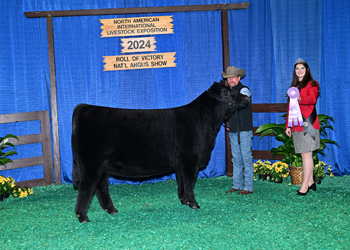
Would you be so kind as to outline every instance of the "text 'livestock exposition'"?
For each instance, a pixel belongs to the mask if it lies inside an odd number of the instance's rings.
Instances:
[[[100,21],[103,25],[101,27],[102,31],[101,33],[101,37],[107,37],[130,36],[150,35],[159,34],[170,34],[174,33],[173,31],[172,16],[159,16],[157,17],[139,17],[129,18],[107,19],[100,19]]]

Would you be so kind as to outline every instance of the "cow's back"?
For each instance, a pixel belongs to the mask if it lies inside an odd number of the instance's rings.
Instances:
[[[203,165],[209,161],[211,151],[215,141],[216,133],[214,136],[211,126],[205,119],[194,102],[178,108],[144,110],[111,108],[81,104],[77,105],[73,113],[72,147],[73,151],[73,158],[78,158],[84,165],[93,163],[97,167],[104,167],[107,172],[116,175],[128,177],[145,177],[172,171],[182,164],[183,159],[192,158],[199,159],[205,155]]]

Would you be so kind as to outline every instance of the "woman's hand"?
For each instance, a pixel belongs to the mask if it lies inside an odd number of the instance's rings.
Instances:
[[[291,129],[289,126],[286,130],[286,132],[287,136],[291,137],[291,133],[292,135],[291,130]]]

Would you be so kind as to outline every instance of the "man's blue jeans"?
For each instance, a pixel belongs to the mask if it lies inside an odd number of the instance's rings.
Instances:
[[[229,132],[230,143],[231,145],[233,169],[233,188],[240,190],[245,190],[253,192],[254,186],[253,188],[254,171],[252,151],[252,145],[253,131],[240,131],[240,144],[238,144],[238,132]]]

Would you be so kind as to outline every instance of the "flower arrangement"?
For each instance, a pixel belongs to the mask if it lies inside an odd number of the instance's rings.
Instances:
[[[11,194],[15,197],[23,197],[33,194],[33,190],[27,187],[26,187],[23,189],[15,184],[15,181],[11,176],[7,177],[0,175],[0,195],[1,195],[5,197]]]
[[[270,161],[263,161],[263,162],[259,159],[256,163],[252,164],[254,165],[254,173],[256,174],[269,175],[271,170],[272,170],[272,166]]]
[[[272,169],[270,173],[271,179],[270,179],[271,181],[280,182],[284,179],[289,175],[288,164],[281,161],[279,161],[272,164]]]
[[[330,174],[330,177],[332,177],[334,176],[332,172],[331,166],[329,164],[328,169],[326,163],[322,161],[318,161],[320,162],[314,166],[313,172],[313,176],[316,177],[316,182],[320,183],[324,178],[325,178],[326,174]]]
[[[11,194],[13,191],[15,186],[14,182],[15,183],[14,179],[11,177],[6,178],[6,177],[0,175],[0,195],[6,196],[7,194]]]
[[[13,193],[12,193],[14,197],[18,197],[20,198],[25,197],[31,194],[33,194],[33,190],[27,187],[23,187],[25,188],[23,189],[18,186],[15,186]]]

